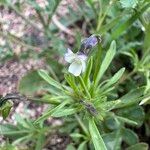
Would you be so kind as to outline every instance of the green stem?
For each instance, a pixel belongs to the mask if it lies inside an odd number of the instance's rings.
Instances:
[[[79,75],[79,80],[82,87],[90,100],[91,98],[91,96],[86,86],[85,85],[85,84],[82,77],[80,76]]]
[[[99,26],[99,21],[102,16],[102,7],[103,9],[102,4],[102,0],[99,0],[99,8],[100,10],[98,16],[98,22],[96,32],[98,30]]]
[[[111,0],[105,10],[104,14],[102,16],[102,7],[101,5],[101,9],[99,10],[101,10],[98,17],[98,24],[96,30],[98,33],[104,20],[107,14],[115,0]],[[102,3],[103,2],[99,3],[102,5]]]

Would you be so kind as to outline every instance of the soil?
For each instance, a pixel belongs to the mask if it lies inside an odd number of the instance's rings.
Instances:
[[[33,47],[36,52],[40,52],[43,47],[45,41],[42,33],[39,32],[35,29],[29,25],[25,23],[23,19],[16,13],[10,9],[0,6],[0,21],[3,23],[0,23],[0,32],[5,34],[2,37],[0,33],[0,47],[3,51],[3,55],[8,52],[8,48],[4,45],[9,44],[12,52],[19,58],[19,55],[28,50],[24,46],[16,41],[10,42],[12,43],[7,43],[8,38],[7,35],[8,30],[10,34],[14,34],[15,36],[20,38],[25,37],[29,37],[34,38],[34,43]],[[30,58],[25,60],[21,60],[14,58],[9,59],[0,64],[0,96],[4,96],[9,93],[13,93],[18,92],[18,84],[21,78],[26,75],[29,71],[38,69],[45,68],[45,64],[44,60],[37,60]],[[16,124],[14,113],[18,113],[23,117],[28,117],[32,119],[35,119],[41,115],[43,111],[47,109],[47,105],[41,105],[31,102],[21,101],[23,102],[14,101],[13,108],[8,118],[4,121],[0,116],[0,123],[5,124],[5,123]],[[61,149],[61,150],[65,149],[67,144],[70,143],[70,138],[65,135],[55,134],[51,136],[48,144],[46,150],[57,150]],[[67,15],[69,12],[67,8],[69,4],[72,8],[76,9],[76,5],[73,0],[62,0],[62,1],[57,9],[56,14],[58,17],[62,15]],[[35,10],[25,3],[23,13],[27,18],[34,18],[36,25],[39,29],[42,29],[42,25],[38,23],[40,19],[36,15]],[[74,42],[74,38],[72,36],[68,35],[60,30],[58,34],[61,35],[62,38],[67,37],[68,41],[68,44]],[[48,121],[49,124],[57,124],[60,120],[56,121],[54,118],[49,118]],[[40,5],[41,7],[45,7],[45,3],[44,0],[36,0]],[[4,143],[7,139],[4,137],[0,137],[0,143]],[[16,2],[15,0],[12,0],[12,4]],[[24,110],[25,106],[27,109],[27,111]]]

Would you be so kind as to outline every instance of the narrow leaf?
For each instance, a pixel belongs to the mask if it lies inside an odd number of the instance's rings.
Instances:
[[[42,150],[43,148],[44,143],[45,139],[45,135],[43,134],[40,135],[39,134],[37,140],[35,150]]]
[[[117,115],[117,119],[118,119],[123,122],[128,124],[136,126],[134,125],[138,125],[138,123],[134,121],[127,118],[122,117],[118,116]]]
[[[94,119],[95,118],[93,118],[89,120],[89,129],[93,144],[94,144],[95,150],[107,150],[107,149],[103,140],[95,124]]]
[[[122,101],[119,103],[118,104],[116,107],[116,108],[120,108],[132,105],[133,104],[138,103],[141,99],[144,92],[144,88],[142,87],[143,88],[139,88],[132,91],[123,96],[118,100]]]
[[[46,81],[51,85],[57,88],[58,89],[62,90],[62,87],[60,83],[54,80],[54,79],[50,77],[46,71],[41,69],[41,70],[38,71],[39,75]]]
[[[123,16],[124,15],[121,15],[117,16],[112,20],[106,24],[101,27],[99,33],[104,34],[109,30],[115,26],[116,25],[116,21],[117,23]]]
[[[112,110],[116,108],[117,104],[121,102],[120,100],[115,100],[113,101],[108,101],[100,104],[100,107],[106,111],[108,111]]]
[[[85,142],[82,142],[79,146],[77,150],[86,150],[86,145],[87,141],[83,141]]]
[[[65,106],[65,105],[69,102],[65,101],[56,107],[52,109],[47,112],[46,112],[40,117],[35,121],[35,124],[45,120],[46,119],[50,116],[52,116],[50,115],[54,113],[54,112],[59,110]]]
[[[33,138],[33,134],[27,134],[26,136],[22,135],[20,136],[22,137],[20,137],[14,141],[13,140],[13,145],[16,145],[22,142],[26,143],[25,142],[26,140],[26,142],[31,140]]]
[[[127,148],[126,150],[148,150],[149,148],[148,144],[143,142],[139,143],[136,143],[138,144],[132,145],[133,146]]]
[[[51,116],[56,117],[61,117],[70,115],[74,114],[79,110],[76,108],[69,108],[67,109],[61,109],[57,111],[55,111],[55,112],[51,114]]]
[[[116,39],[121,35],[122,35],[123,32],[127,30],[127,28],[129,28],[140,16],[141,15],[142,15],[145,10],[150,7],[150,3],[147,3],[146,5],[142,7],[142,9],[133,15],[127,20],[126,20],[120,24],[118,28],[115,29],[117,30],[114,30],[111,36],[111,39]]]
[[[66,74],[65,77],[65,79],[71,87],[76,93],[78,93],[78,89],[77,86],[75,82],[75,78],[71,75],[70,74]]]
[[[88,86],[89,81],[90,77],[91,69],[92,71],[93,62],[93,58],[92,56],[88,63],[88,66],[87,66],[84,78],[85,85]]]
[[[82,77],[80,76],[79,75],[79,80],[80,84],[84,90],[86,94],[86,95],[90,100],[91,96],[84,82]]]
[[[125,70],[125,68],[120,69],[110,80],[109,80],[107,84],[105,84],[102,88],[103,91],[113,85],[120,79],[123,74]]]
[[[101,65],[98,73],[95,81],[95,86],[99,85],[98,84],[98,83],[107,69],[111,62],[116,52],[116,42],[114,41],[113,40],[108,51],[106,54],[106,55]]]
[[[139,105],[148,104],[146,103],[150,102],[150,96],[147,97],[143,99],[142,100],[139,104]]]
[[[73,138],[85,138],[85,135],[78,133],[73,133],[69,135]]]

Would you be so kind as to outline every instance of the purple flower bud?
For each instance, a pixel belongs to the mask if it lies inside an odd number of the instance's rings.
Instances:
[[[101,37],[97,35],[94,35],[90,36],[91,37],[84,39],[86,40],[83,40],[79,51],[84,53],[88,53],[89,50],[94,47],[99,43],[101,42]]]

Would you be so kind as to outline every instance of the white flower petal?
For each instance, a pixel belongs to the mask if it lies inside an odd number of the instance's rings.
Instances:
[[[64,58],[66,62],[71,63],[72,63],[75,58],[77,57],[76,54],[74,54],[68,47],[67,52],[68,53],[66,53]]]
[[[69,48],[67,48],[67,53],[69,54],[73,54],[72,50]]]
[[[74,75],[75,76],[79,76],[81,74],[82,68],[82,63],[79,61],[74,61],[69,67],[68,71]]]

